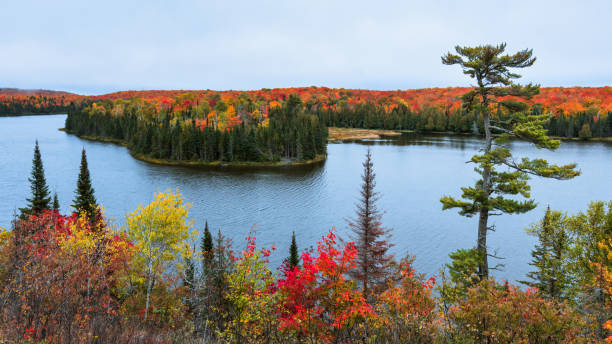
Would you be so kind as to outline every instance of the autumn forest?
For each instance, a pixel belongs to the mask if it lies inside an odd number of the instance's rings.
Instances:
[[[369,148],[362,158],[361,184],[353,186],[359,197],[346,223],[350,235],[342,235],[333,227],[311,247],[297,240],[295,232],[287,231],[288,251],[260,245],[254,228],[242,242],[230,241],[222,229],[195,226],[193,220],[192,204],[178,189],[161,190],[117,222],[108,218],[95,194],[106,186],[92,178],[87,152],[83,147],[70,211],[65,213],[45,176],[44,143],[32,142],[33,156],[28,182],[32,193],[21,195],[26,205],[15,213],[9,229],[0,228],[0,343],[591,343],[612,342],[612,200],[594,200],[580,212],[548,208],[538,221],[524,230],[537,241],[531,251],[530,272],[519,282],[497,279],[489,236],[496,230],[493,217],[528,213],[538,207],[531,194],[530,177],[558,181],[578,179],[584,171],[574,162],[558,164],[539,157],[522,157],[510,143],[519,141],[548,152],[556,152],[564,141],[612,141],[612,87],[544,87],[520,84],[517,72],[536,63],[532,49],[508,52],[505,44],[455,48],[441,58],[449,73],[461,70],[475,86],[387,91],[317,87],[280,88],[251,91],[127,91],[88,96],[56,91],[0,89],[0,116],[66,114],[64,132],[77,138],[123,145],[134,158],[155,164],[213,168],[220,166],[281,168],[322,163],[327,159],[331,128],[381,129],[401,136],[408,133],[462,135],[478,138],[481,148],[468,159],[476,181],[435,196],[440,209],[474,220],[474,245],[447,252],[449,260],[435,276],[416,271],[414,255],[393,255],[394,229],[387,228],[377,186],[376,157]],[[273,256],[281,257],[279,267],[269,261]]]

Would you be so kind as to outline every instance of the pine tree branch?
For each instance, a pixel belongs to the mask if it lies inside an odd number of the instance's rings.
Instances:
[[[575,171],[576,164],[570,164],[562,166],[553,165],[549,165],[546,161],[541,159],[531,160],[523,157],[523,162],[518,164],[515,160],[506,159],[502,159],[501,163],[518,171],[532,175],[560,180],[568,180],[580,175],[580,171]]]
[[[501,127],[490,125],[490,128],[496,130],[512,135],[517,135],[512,131]]]

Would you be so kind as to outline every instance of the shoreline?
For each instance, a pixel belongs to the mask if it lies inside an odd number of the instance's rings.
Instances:
[[[387,137],[397,137],[407,133],[418,134],[423,136],[434,135],[463,136],[479,137],[482,135],[471,133],[444,131],[421,131],[405,129],[370,129],[356,128],[328,127],[328,142],[333,143],[374,139],[381,139]],[[262,163],[254,162],[208,162],[196,163],[199,165],[208,165],[212,166],[227,165],[233,165],[242,166],[259,164],[274,167],[292,165],[302,165],[309,164],[321,161],[321,156],[311,160],[299,162],[295,161],[291,163],[273,162],[266,162]],[[567,138],[569,137],[550,136],[551,139],[556,139],[565,142],[595,142],[612,143],[612,137],[593,137],[586,139],[575,137]],[[127,145],[120,140],[103,137],[96,137],[85,135],[80,136],[65,130],[65,128],[59,128],[58,130],[63,131],[81,138],[93,141],[115,143],[127,147]],[[32,113],[10,114],[0,114],[0,117],[39,116],[54,115],[64,115],[67,113]],[[154,158],[142,157],[141,161],[156,160]],[[169,160],[167,165],[174,165],[175,161]],[[192,166],[192,164],[188,163],[184,166]]]
[[[166,159],[153,158],[140,154],[132,153],[130,150],[130,155],[134,158],[141,161],[157,165],[186,167],[205,168],[285,168],[289,168],[302,166],[320,163],[326,160],[326,155],[320,155],[313,159],[302,161],[289,161],[283,160],[271,162],[254,162],[242,161],[238,162],[220,161],[202,162],[204,161],[178,161]]]
[[[12,117],[31,116],[38,116],[57,115],[65,115],[68,113],[64,112],[60,112],[56,113],[28,113],[8,114],[0,114],[0,117]]]
[[[78,135],[63,128],[59,128],[58,130],[85,140],[100,142],[117,144],[127,148],[130,155],[135,159],[152,164],[168,166],[175,166],[197,168],[288,168],[297,167],[322,163],[326,160],[327,155],[319,155],[313,159],[301,161],[297,161],[288,159],[282,159],[278,161],[257,162],[243,161],[230,162],[217,160],[208,162],[202,161],[181,161],[155,158],[133,152],[123,140],[98,136]]]
[[[478,134],[458,132],[444,131],[424,131],[408,130],[404,129],[400,130],[378,129],[343,128],[335,127],[329,127],[329,135],[328,142],[335,143],[349,141],[355,141],[371,139],[380,139],[386,137],[397,137],[406,134],[417,134],[425,137],[430,136],[442,135],[453,136],[459,136],[482,137]],[[612,143],[612,137],[593,137],[586,139],[575,137],[570,138],[555,136],[550,136],[551,139],[556,139],[565,142],[586,142],[597,142]]]

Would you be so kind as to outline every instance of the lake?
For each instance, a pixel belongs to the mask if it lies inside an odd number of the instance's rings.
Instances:
[[[474,247],[476,238],[477,219],[460,217],[455,210],[442,211],[439,198],[444,195],[460,196],[460,186],[473,184],[477,176],[473,170],[474,166],[465,162],[481,147],[481,140],[475,137],[410,135],[395,139],[329,144],[327,161],[319,165],[278,170],[224,171],[153,165],[133,159],[125,147],[83,140],[58,130],[64,126],[65,115],[0,117],[0,188],[4,191],[0,201],[0,226],[9,227],[13,215],[29,195],[29,178],[34,142],[38,138],[50,191],[58,193],[62,211],[68,212],[74,195],[82,146],[86,149],[96,197],[117,227],[121,226],[126,213],[134,210],[141,202],[148,203],[156,190],[178,189],[192,205],[190,216],[201,231],[206,219],[214,232],[220,228],[223,234],[233,239],[235,248],[244,248],[246,237],[253,226],[257,230],[258,246],[269,247],[275,244],[277,251],[272,254],[272,263],[277,264],[288,255],[291,233],[295,231],[300,249],[311,246],[333,226],[342,234],[348,233],[345,219],[353,216],[361,182],[362,164],[367,149],[371,148],[377,180],[377,190],[382,194],[378,206],[386,212],[383,218],[384,225],[393,229],[393,252],[398,257],[409,253],[416,256],[416,269],[429,275],[436,274],[448,260],[448,253],[458,248]],[[571,213],[584,210],[591,200],[612,200],[612,144],[575,142],[565,143],[555,152],[539,150],[524,142],[512,142],[516,156],[542,157],[558,163],[577,162],[583,174],[568,182],[532,178],[532,195],[540,206],[528,214],[492,217],[497,231],[489,234],[489,247],[505,260],[497,262],[505,264],[504,270],[492,272],[495,277],[511,280],[523,279],[530,268],[528,264],[535,239],[525,234],[524,228],[542,217],[546,206]]]

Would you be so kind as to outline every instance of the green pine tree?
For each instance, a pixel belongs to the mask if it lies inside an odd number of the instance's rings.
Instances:
[[[440,287],[440,292],[443,300],[447,305],[463,299],[467,293],[468,289],[479,283],[480,279],[477,273],[482,259],[482,253],[474,247],[469,249],[459,249],[449,254],[451,260],[451,264],[445,264],[449,274],[450,280],[447,280],[443,273],[442,283]]]
[[[75,191],[76,196],[72,205],[78,213],[86,212],[90,218],[93,217],[97,210],[97,202],[94,195],[94,190],[92,186],[90,176],[85,149],[83,147],[81,161],[80,170],[77,182],[77,188]]]
[[[58,195],[57,197],[57,192],[55,192],[53,198],[53,204],[52,209],[56,211],[59,211],[60,206],[59,204]]]
[[[39,213],[45,209],[49,209],[51,204],[51,198],[44,173],[44,169],[39,148],[38,142],[36,139],[34,151],[34,156],[32,162],[32,166],[31,177],[28,179],[31,184],[32,197],[26,199],[28,203],[26,207],[20,209],[22,215]]]
[[[204,233],[201,240],[200,247],[203,257],[202,264],[203,272],[207,272],[210,268],[212,264],[212,261],[214,257],[214,252],[213,239],[211,234],[209,230],[208,222],[206,220],[205,225]]]
[[[535,85],[519,86],[512,81],[521,76],[512,72],[510,68],[525,68],[534,64],[535,58],[529,49],[520,51],[513,55],[503,55],[506,43],[495,46],[455,47],[457,55],[449,53],[442,57],[442,62],[447,65],[459,64],[465,73],[477,81],[477,86],[462,97],[466,110],[478,112],[483,120],[485,139],[481,154],[472,157],[471,162],[478,166],[474,169],[481,177],[473,187],[463,187],[462,200],[447,196],[441,198],[443,209],[458,208],[461,215],[470,217],[478,213],[479,219],[478,225],[477,248],[484,257],[479,267],[479,276],[485,278],[489,276],[487,245],[487,231],[494,229],[488,225],[488,216],[493,215],[525,213],[535,208],[536,204],[530,197],[529,175],[533,175],[558,179],[570,179],[580,174],[576,169],[576,163],[561,166],[550,164],[545,159],[514,158],[509,148],[509,138],[516,138],[534,143],[537,148],[557,149],[561,141],[549,139],[545,127],[552,114],[534,114],[527,111],[527,104],[513,100],[504,100],[504,96],[512,96],[516,99],[528,99],[539,92],[539,86]],[[514,196],[520,195],[528,200],[517,200],[516,197],[506,198],[506,195]],[[490,106],[495,107],[498,111],[491,113]]]
[[[298,249],[295,236],[295,232],[293,232],[292,235],[291,243],[290,248],[290,254],[288,259],[288,263],[291,268],[295,267],[299,265],[299,260]]]
[[[531,254],[533,259],[530,265],[537,269],[526,275],[533,281],[521,281],[521,283],[537,288],[542,296],[549,298],[563,299],[566,295],[566,291],[570,284],[569,277],[569,272],[566,265],[570,247],[570,242],[568,233],[566,227],[566,219],[559,211],[551,211],[548,206],[544,218],[540,222],[527,230],[529,233],[538,237],[538,242]]]

